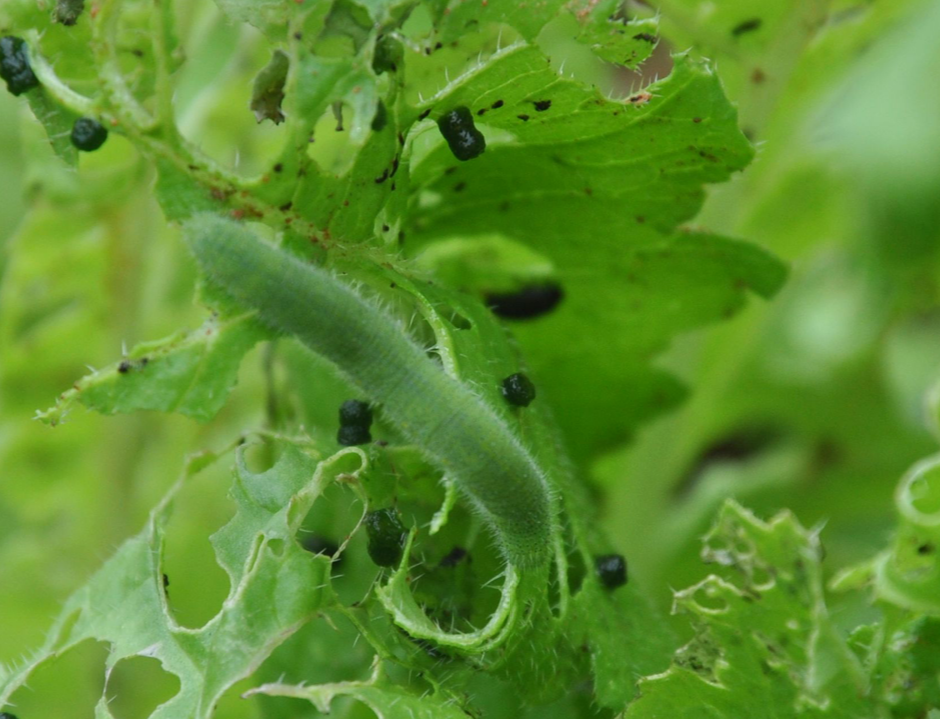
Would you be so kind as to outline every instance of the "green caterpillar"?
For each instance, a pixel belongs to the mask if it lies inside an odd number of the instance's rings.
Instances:
[[[205,213],[186,222],[185,231],[191,249],[205,275],[243,306],[256,309],[262,321],[278,331],[296,336],[304,345],[334,363],[365,395],[381,405],[381,412],[451,478],[492,528],[506,560],[519,567],[542,566],[549,557],[554,519],[554,500],[544,473],[493,408],[427,358],[423,349],[403,332],[392,317],[326,271],[303,263],[260,240],[254,233],[233,221]]]

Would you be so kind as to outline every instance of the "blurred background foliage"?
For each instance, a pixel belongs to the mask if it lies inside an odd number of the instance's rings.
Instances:
[[[691,390],[685,404],[649,423],[625,445],[608,449],[593,462],[592,481],[613,546],[628,556],[632,575],[668,610],[672,590],[700,579],[699,540],[723,497],[735,496],[764,516],[789,506],[804,525],[822,525],[830,572],[879,550],[895,521],[891,498],[899,477],[914,461],[936,450],[935,414],[924,402],[940,371],[940,95],[936,81],[940,65],[940,5],[913,0],[659,0],[630,6],[638,14],[659,10],[664,43],[639,75],[597,63],[571,47],[571,69],[612,88],[628,89],[669,70],[668,50],[686,50],[714,60],[745,131],[759,149],[753,164],[729,183],[714,187],[695,225],[757,242],[791,263],[791,278],[774,302],[754,302],[735,319],[682,337],[656,363],[680,375]],[[152,196],[153,174],[129,143],[116,136],[98,153],[82,156],[77,174],[63,168],[24,104],[3,92],[0,102],[0,407],[0,662],[12,662],[39,642],[61,603],[125,538],[137,531],[193,450],[225,445],[242,430],[263,424],[264,348],[257,349],[242,366],[238,387],[223,412],[207,426],[176,415],[150,413],[105,417],[80,410],[55,430],[29,420],[93,365],[105,365],[132,344],[198,325],[202,316],[191,300],[194,274],[175,227],[167,223]],[[273,125],[257,125],[247,106],[252,79],[267,61],[267,45],[255,29],[225,21],[210,0],[177,3],[180,34],[188,59],[175,101],[181,129],[223,164],[254,172],[274,146]],[[212,616],[228,587],[205,538],[231,515],[224,471],[187,487],[192,497],[178,503],[167,562],[187,569],[173,587],[176,611],[196,623]],[[93,649],[57,661],[53,682],[75,690],[46,693],[46,716],[79,716],[100,694],[100,661]],[[126,707],[126,716],[141,716],[174,689],[143,660],[132,668],[155,693]],[[867,606],[834,600],[833,617],[848,628],[865,620]],[[256,705],[232,693],[220,717],[260,716]]]

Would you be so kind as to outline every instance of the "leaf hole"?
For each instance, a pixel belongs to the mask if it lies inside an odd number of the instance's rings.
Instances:
[[[576,542],[570,525],[566,524],[564,531],[565,547],[567,555],[567,579],[570,596],[573,596],[579,592],[582,586],[587,573],[587,565],[581,552]]]
[[[549,605],[554,616],[559,617],[561,614],[561,594],[560,585],[562,580],[554,566],[549,574],[548,591],[548,595]]]
[[[426,352],[427,357],[440,366],[443,367],[443,359],[440,350],[436,345],[427,349]]]
[[[301,683],[315,684],[368,679],[374,651],[348,619],[338,613],[331,613],[327,616],[321,616],[306,624],[274,650],[252,677],[254,687],[265,682]],[[257,698],[263,708],[267,708],[267,701],[260,694]],[[261,716],[282,716],[272,712],[264,711]],[[296,717],[308,715],[292,713],[285,716]]]
[[[304,550],[316,556],[322,555],[332,559],[337,569],[342,562],[342,556],[339,551],[340,546],[337,542],[326,536],[312,532],[302,536],[303,530],[300,530],[297,535],[297,541]]]
[[[910,485],[911,505],[919,512],[925,514],[935,514],[940,512],[940,472],[930,471],[918,476]]]
[[[374,567],[367,556],[362,531],[341,551],[343,545],[351,536],[363,514],[364,509],[361,499],[340,482],[334,482],[329,484],[307,511],[294,535],[294,539],[299,546],[314,555],[327,555],[333,558],[332,570],[335,590],[344,602],[349,603],[356,601],[367,591],[375,574]],[[359,457],[350,456],[349,461],[359,463]],[[350,471],[357,468],[350,463]]]
[[[252,474],[261,474],[271,469],[276,462],[277,458],[275,443],[266,441],[260,442],[255,441],[243,447],[242,453],[242,457],[246,467]]]
[[[448,304],[440,304],[435,307],[435,311],[451,325],[458,330],[469,330],[473,328],[472,322]]]
[[[75,609],[63,623],[59,631],[57,639],[57,643],[62,644],[66,644],[73,629],[82,615],[82,609]]]
[[[200,105],[204,100],[202,94],[183,90],[175,99],[174,107],[181,116],[193,115],[203,119],[183,123],[181,128],[189,140],[203,149],[219,163],[246,176],[253,176],[270,170],[268,149],[282,142],[286,132],[284,124],[277,125],[272,122],[259,123],[246,104],[243,111],[226,113],[221,107],[207,113]],[[220,87],[229,88],[235,77],[229,68],[237,53],[239,42],[238,27],[225,27],[226,19],[216,5],[200,2],[197,7],[208,28],[214,28],[208,36],[205,32],[181,33],[179,52],[192,62],[183,63],[178,72],[182,88],[199,88],[205,71],[210,68]],[[147,37],[149,27],[145,24],[148,14],[138,13],[130,25],[124,27],[122,37],[135,38],[141,50],[151,54]],[[127,53],[122,71],[128,76],[142,79],[148,75],[141,73],[142,60]],[[131,83],[139,102],[146,102],[153,90],[145,83],[138,89],[139,80]],[[251,57],[251,70],[260,71],[269,59],[260,53]],[[224,121],[233,134],[222,137],[218,132],[218,123]],[[122,25],[129,22],[130,12],[121,16]],[[233,146],[232,138],[238,138]]]
[[[279,538],[271,538],[267,540],[266,545],[275,557],[282,557],[284,554],[286,546],[284,540]]]
[[[354,143],[351,130],[355,125],[354,109],[348,104],[339,104],[327,108],[317,121],[306,148],[307,157],[312,160],[325,172],[341,177],[345,175],[354,167],[360,148]],[[366,126],[370,126],[375,110],[373,106]]]
[[[22,718],[35,717],[69,717],[73,719],[92,719],[95,713],[94,708],[105,689],[105,663],[110,650],[109,644],[91,639],[86,639],[57,656],[53,655],[38,666],[29,676],[28,683],[15,691],[9,699],[9,711]]]
[[[754,588],[762,592],[773,588],[776,584],[776,577],[774,573],[764,566],[755,565],[751,568],[750,575],[751,582]]]
[[[180,682],[177,676],[163,669],[161,662],[155,658],[142,656],[135,656],[122,659],[113,666],[107,678],[106,694],[110,710],[117,719],[147,719],[157,707],[173,698],[180,691]]]
[[[713,684],[719,684],[715,666],[720,658],[720,651],[708,633],[695,638],[676,652],[675,661],[677,665],[696,673],[703,680]]]
[[[691,601],[700,609],[707,613],[719,614],[727,612],[729,607],[728,602],[723,589],[717,584],[711,582],[707,582],[698,586],[698,587],[691,597]]]
[[[742,537],[738,537],[734,542],[734,552],[736,555],[738,560],[748,559],[754,556],[755,552],[755,549],[752,543],[749,539]]]
[[[231,465],[225,461],[217,461],[189,479],[174,499],[173,512],[166,526],[161,570],[172,579],[172,584],[166,589],[168,605],[177,623],[190,628],[199,628],[217,614],[229,592],[230,584],[228,576],[218,563],[209,536],[229,521],[235,513],[235,506],[228,497],[232,474]]]

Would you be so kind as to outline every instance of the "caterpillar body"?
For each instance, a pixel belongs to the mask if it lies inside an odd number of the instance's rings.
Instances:
[[[555,518],[553,496],[544,473],[501,416],[480,397],[428,359],[422,347],[408,337],[389,314],[326,271],[305,263],[261,241],[253,232],[231,220],[204,213],[191,219],[184,228],[191,249],[206,276],[242,305],[258,310],[259,319],[277,331],[293,335],[310,349],[331,361],[382,410],[382,414],[449,476],[489,525],[506,560],[519,567],[542,566],[549,557]]]

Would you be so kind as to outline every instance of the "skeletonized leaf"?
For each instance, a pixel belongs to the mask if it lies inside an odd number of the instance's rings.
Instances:
[[[172,511],[173,497],[190,476],[218,459],[214,454],[195,458],[183,476],[153,513],[142,531],[124,543],[88,582],[67,600],[43,647],[25,662],[0,679],[0,707],[5,705],[14,691],[25,684],[38,665],[89,638],[109,643],[111,649],[105,666],[109,670],[124,658],[140,655],[157,658],[165,670],[179,677],[180,691],[151,714],[156,719],[183,717],[204,719],[213,715],[215,702],[233,683],[249,675],[269,653],[305,622],[333,602],[329,558],[304,551],[293,539],[305,512],[332,479],[334,462],[354,450],[346,450],[319,463],[288,441],[280,446],[281,456],[273,467],[262,474],[251,473],[239,456],[232,495],[237,507],[235,517],[212,538],[218,560],[232,580],[230,595],[216,616],[198,630],[177,625],[166,600],[162,570],[165,530]],[[101,696],[97,715],[107,717],[107,696]]]
[[[766,524],[729,499],[705,540],[703,559],[716,565],[717,573],[675,595],[675,611],[690,615],[696,633],[692,640],[676,652],[672,667],[664,673],[640,681],[640,696],[626,709],[625,719],[664,717],[842,717],[873,716],[872,707],[863,695],[864,681],[861,667],[829,621],[824,601],[819,562],[820,548],[816,535],[803,529],[790,513],[782,513]]]

